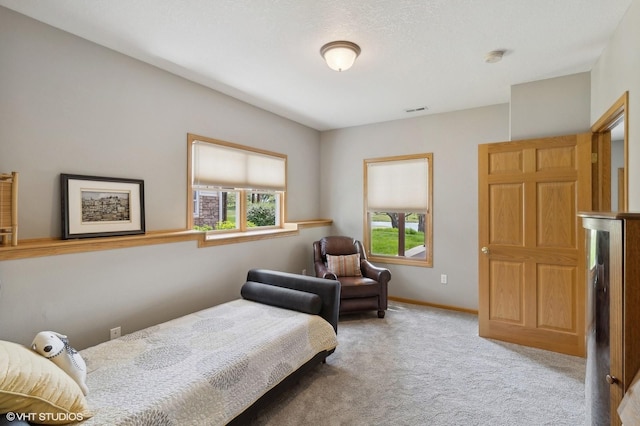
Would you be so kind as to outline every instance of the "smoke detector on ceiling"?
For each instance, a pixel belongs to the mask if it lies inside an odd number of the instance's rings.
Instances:
[[[504,50],[494,50],[492,51],[491,51],[486,54],[484,59],[486,63],[496,63],[502,60],[503,56],[504,55],[506,51]]]

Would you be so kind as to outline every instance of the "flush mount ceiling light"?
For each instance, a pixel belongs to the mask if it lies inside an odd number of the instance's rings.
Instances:
[[[505,50],[495,50],[488,52],[485,56],[485,62],[488,63],[496,63],[502,60],[503,55],[505,54]]]
[[[356,44],[348,41],[334,41],[324,45],[320,50],[322,56],[330,68],[336,71],[344,71],[350,68],[361,51],[360,47]]]

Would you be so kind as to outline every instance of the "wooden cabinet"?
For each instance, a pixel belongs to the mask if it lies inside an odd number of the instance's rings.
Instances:
[[[640,366],[640,213],[580,213],[586,233],[587,275],[586,341],[587,347],[587,367],[585,383],[587,418],[587,423],[594,425],[621,425],[617,410],[618,406]]]

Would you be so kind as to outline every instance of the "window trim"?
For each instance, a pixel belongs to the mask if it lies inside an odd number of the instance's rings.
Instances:
[[[192,221],[194,217],[199,217],[199,210],[200,204],[199,200],[200,196],[200,190],[192,191],[194,190],[191,191],[192,197],[192,211],[191,216],[192,214]]]
[[[286,219],[287,161],[287,155],[260,149],[188,133],[187,138],[187,194],[191,194],[194,190],[192,182],[193,174],[193,144],[196,142],[201,142],[213,144],[264,155],[276,157],[284,159],[285,187],[284,191],[274,191],[279,193],[279,205],[275,208],[280,212],[278,224],[270,227],[261,227],[257,228],[260,234],[279,233],[285,229]],[[226,234],[226,238],[236,236],[242,237],[243,235],[256,233],[256,228],[247,228],[246,219],[247,207],[245,199],[247,194],[254,192],[275,192],[261,189],[219,188],[219,190],[237,191],[240,204],[239,213],[241,219],[238,229],[230,230],[221,230],[207,231],[205,240],[214,239],[219,239],[221,234]],[[193,210],[194,208],[193,196],[187,195],[187,229],[192,231],[194,224]]]
[[[433,153],[421,153],[417,154],[383,157],[362,160],[363,161],[363,226],[364,234],[363,239],[364,247],[368,259],[375,262],[425,267],[433,267],[433,158]],[[369,163],[380,162],[402,161],[425,158],[427,162],[427,208],[425,212],[425,245],[427,249],[425,259],[416,259],[394,256],[387,256],[372,254],[371,249],[371,232],[369,220],[368,201],[368,181],[367,176]]]

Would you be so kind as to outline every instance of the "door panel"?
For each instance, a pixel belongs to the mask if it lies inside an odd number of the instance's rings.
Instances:
[[[537,326],[540,328],[576,333],[576,328],[575,319],[571,307],[575,297],[574,290],[577,286],[574,268],[570,267],[554,265],[539,264],[537,277],[538,297],[538,321]]]
[[[570,354],[584,356],[585,279],[584,274],[584,234],[577,217],[578,210],[589,210],[591,203],[591,134],[479,145],[479,239],[482,249],[479,260],[479,333],[483,336]]]
[[[536,151],[537,155],[537,171],[545,171],[557,169],[564,171],[567,169],[575,169],[575,162],[576,158],[575,151],[575,147],[571,146],[566,146],[562,147],[555,147],[541,148]]]
[[[496,261],[491,263],[491,275],[490,290],[491,294],[490,319],[497,320],[520,324],[524,322],[522,305],[524,281],[522,264],[514,262]]]
[[[491,243],[496,244],[522,246],[524,235],[522,209],[518,206],[521,206],[524,199],[523,192],[523,186],[520,184],[497,184],[490,187],[490,220],[491,224],[490,231],[491,232],[490,239]]]
[[[576,213],[574,200],[576,192],[575,182],[545,182],[537,184],[537,247],[541,248],[545,247],[552,248],[574,248],[576,244],[575,226],[573,226],[577,212]]]
[[[490,166],[489,171],[491,175],[496,175],[500,173],[512,173],[523,172],[522,152],[497,152],[489,154],[489,158]]]

